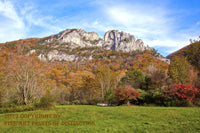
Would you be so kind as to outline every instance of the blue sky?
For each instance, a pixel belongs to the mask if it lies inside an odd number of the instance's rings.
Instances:
[[[130,33],[138,39],[142,39],[145,43],[158,50],[161,54],[165,56],[172,52],[177,50],[189,44],[189,39],[196,39],[200,34],[200,0],[125,0],[50,0],[35,0],[31,1],[23,0],[0,0],[0,42],[3,43],[3,42],[15,40],[23,38],[38,37],[44,37],[53,34],[55,34],[66,29],[73,28],[80,28],[89,32],[94,31],[98,33],[101,38],[106,31],[114,29]]]

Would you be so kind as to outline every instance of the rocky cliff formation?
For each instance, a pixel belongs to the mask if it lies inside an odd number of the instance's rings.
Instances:
[[[143,51],[146,50],[151,50],[151,48],[149,46],[145,47],[143,41],[141,39],[137,39],[137,41],[134,36],[129,34],[130,33],[126,33],[122,31],[123,32],[120,32],[116,30],[111,30],[113,31],[108,31],[104,36],[104,42],[103,47],[105,47],[107,49],[111,49],[119,51],[130,52],[130,51],[139,50]]]
[[[102,46],[102,39],[100,39],[97,33],[93,32],[87,32],[83,30],[79,29],[69,29],[64,31],[59,33],[60,34],[53,35],[46,40],[48,42],[50,42],[55,41],[61,43],[59,44],[65,43],[71,46],[71,48],[83,47],[87,47]]]
[[[117,30],[113,30],[106,32],[103,39],[100,38],[97,33],[93,32],[87,32],[83,30],[79,29],[69,29],[59,33],[42,39],[41,43],[39,48],[34,49],[29,52],[37,51],[41,51],[38,53],[36,53],[40,59],[45,60],[51,61],[55,60],[60,61],[78,61],[89,60],[93,58],[93,56],[92,52],[86,52],[88,56],[81,57],[83,56],[80,56],[81,51],[77,49],[83,48],[87,48],[85,49],[99,47],[103,50],[113,50],[125,52],[129,52],[137,50],[141,51],[148,50],[153,51],[153,49],[148,46],[149,45],[145,46],[142,40],[138,39],[136,40],[134,36],[129,34],[130,33],[121,32]],[[165,61],[165,58],[158,58],[166,62],[170,62],[169,61]]]
[[[50,42],[55,41],[60,43],[65,43],[69,44],[71,48],[84,47],[92,47],[96,46],[98,47],[102,47],[108,50],[111,49],[119,51],[128,52],[136,50],[140,50],[142,51],[147,50],[151,50],[151,48],[149,46],[145,47],[143,42],[141,39],[137,39],[137,41],[133,35],[130,35],[130,33],[120,32],[117,30],[113,30],[106,32],[103,39],[100,38],[97,33],[93,32],[87,32],[83,30],[79,29],[69,29],[52,36],[51,36],[45,41]]]

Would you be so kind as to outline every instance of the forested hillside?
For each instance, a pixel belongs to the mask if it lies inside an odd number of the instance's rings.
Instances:
[[[188,50],[187,58],[183,57],[178,58],[174,57],[172,63],[169,64],[161,60],[161,55],[153,49],[147,50],[135,50],[127,52],[118,50],[108,49],[101,47],[76,47],[72,49],[67,43],[59,43],[55,41],[44,41],[48,38],[31,38],[5,43],[0,45],[0,106],[3,112],[8,111],[15,111],[32,110],[36,108],[50,107],[56,104],[96,104],[100,102],[119,105],[124,103],[141,105],[152,104],[163,106],[199,106],[199,75],[198,76],[199,66],[195,59],[197,53],[192,52],[192,54]],[[50,58],[55,55],[49,55],[48,53],[55,50],[69,55],[73,55],[74,60],[59,60],[65,55],[61,54],[58,59]],[[196,42],[191,45],[191,50],[196,50],[199,42]]]

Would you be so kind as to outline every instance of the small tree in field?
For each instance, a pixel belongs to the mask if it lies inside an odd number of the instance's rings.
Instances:
[[[138,93],[135,89],[132,89],[130,85],[126,85],[125,87],[120,87],[116,90],[115,94],[116,98],[120,101],[122,100],[126,101],[128,106],[130,105],[130,100],[134,100],[133,99],[137,101],[137,97],[139,97],[140,93],[139,95],[139,91]]]
[[[195,102],[196,100],[196,98],[199,92],[197,88],[193,88],[193,86],[192,85],[176,84],[172,84],[171,87],[165,89],[165,93],[167,97],[176,101],[184,101]]]

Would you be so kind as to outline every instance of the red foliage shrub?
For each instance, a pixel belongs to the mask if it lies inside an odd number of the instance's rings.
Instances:
[[[186,101],[195,102],[196,100],[196,96],[197,96],[199,92],[197,88],[193,88],[193,86],[189,84],[190,85],[178,84],[172,84],[171,87],[168,88],[167,86],[165,89],[165,93],[167,97],[175,100],[179,100]]]
[[[116,90],[115,95],[118,100],[123,100],[127,101],[132,100],[132,99],[137,100],[137,96],[138,98],[140,94],[134,89],[130,89],[132,88],[128,85],[124,86],[126,87],[120,87]]]

